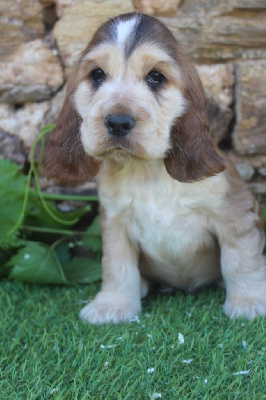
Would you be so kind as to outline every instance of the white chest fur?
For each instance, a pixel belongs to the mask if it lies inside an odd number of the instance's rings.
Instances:
[[[211,232],[207,208],[217,205],[217,193],[213,191],[213,185],[208,181],[218,179],[219,177],[207,178],[199,191],[199,183],[181,183],[174,180],[168,175],[162,163],[151,164],[134,161],[134,165],[128,165],[111,174],[113,178],[109,180],[105,169],[103,173],[99,175],[99,193],[101,203],[105,210],[107,219],[118,215],[125,225],[129,237],[133,243],[138,245],[142,252],[151,262],[146,272],[150,275],[170,282],[181,287],[194,287],[194,281],[201,284],[217,275],[217,243],[214,236]]]

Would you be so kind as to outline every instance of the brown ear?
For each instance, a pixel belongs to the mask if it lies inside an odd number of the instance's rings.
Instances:
[[[58,118],[56,126],[51,135],[51,138],[45,150],[41,174],[49,178],[53,177],[58,179],[62,182],[74,183],[87,181],[93,178],[97,173],[99,169],[99,162],[92,157],[86,154],[83,148],[80,135],[80,130],[81,118],[72,106],[72,101],[75,85],[73,73],[68,80],[66,95],[62,110]]]
[[[182,182],[194,182],[217,174],[225,169],[223,161],[217,153],[209,131],[208,121],[205,112],[205,96],[201,81],[194,66],[181,54],[179,58],[181,69],[185,75],[185,84],[183,94],[188,103],[186,114],[176,120],[171,130],[171,138],[172,148],[166,155],[164,162],[168,173],[175,179]]]

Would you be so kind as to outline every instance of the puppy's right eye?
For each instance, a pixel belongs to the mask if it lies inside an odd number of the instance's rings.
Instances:
[[[106,80],[106,76],[104,72],[101,68],[97,68],[91,72],[90,76],[94,84],[97,84],[95,85],[99,86]]]

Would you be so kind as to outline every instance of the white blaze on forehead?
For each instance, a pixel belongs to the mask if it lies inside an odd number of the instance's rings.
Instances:
[[[117,26],[117,44],[123,46],[133,29],[137,21],[134,17],[133,19],[126,21],[119,21],[118,25]]]

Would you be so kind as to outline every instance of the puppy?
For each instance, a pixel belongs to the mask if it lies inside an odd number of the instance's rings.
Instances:
[[[103,24],[96,32],[88,46],[82,53],[68,81],[67,92],[64,104],[45,156],[44,169],[47,176],[58,178],[62,181],[75,182],[88,180],[97,175],[101,213],[101,226],[103,238],[103,280],[101,290],[92,302],[82,309],[80,317],[88,322],[101,324],[111,322],[128,321],[141,311],[141,298],[148,293],[149,281],[159,281],[190,292],[201,286],[216,282],[223,283],[226,289],[224,312],[230,317],[245,317],[249,319],[266,314],[266,264],[262,254],[264,244],[263,223],[258,204],[226,157],[214,145],[211,138],[205,113],[205,98],[201,82],[195,69],[171,33],[159,20],[146,15],[131,13],[116,17]]]

